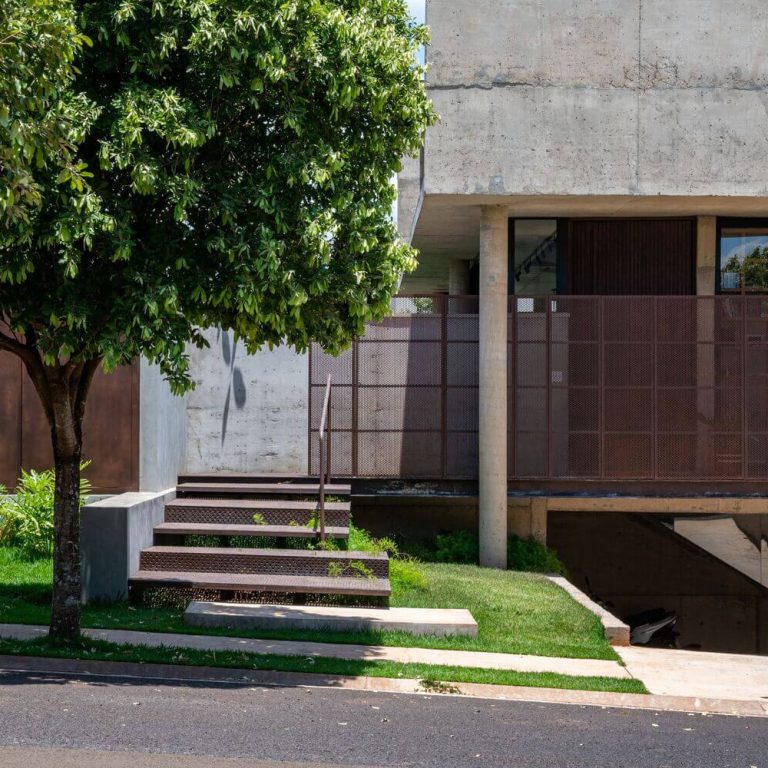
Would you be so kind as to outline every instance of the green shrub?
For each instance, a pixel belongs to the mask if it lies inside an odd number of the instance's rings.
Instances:
[[[508,542],[508,570],[544,573],[555,573],[563,575],[567,574],[565,567],[559,559],[556,552],[532,538],[526,539],[521,539],[516,536],[511,536]]]
[[[53,550],[55,473],[53,469],[41,472],[23,470],[14,496],[5,496],[5,489],[0,488],[0,545],[17,547],[24,555],[31,558],[51,555]],[[81,508],[90,492],[90,484],[85,478],[81,478],[80,491],[80,500]],[[81,472],[87,468],[89,462],[84,462],[81,467]]]
[[[398,592],[408,589],[423,591],[427,591],[429,584],[426,575],[421,567],[419,562],[414,558],[406,555],[400,555],[395,558],[390,560],[390,579],[393,589]]]
[[[450,533],[438,535],[435,540],[435,561],[440,562],[462,564],[477,564],[479,557],[479,544],[477,536],[463,530],[459,530]]]
[[[393,558],[399,556],[399,550],[397,545],[392,538],[373,538],[370,533],[351,524],[348,541],[348,549],[351,551],[358,551],[376,554],[386,553]]]

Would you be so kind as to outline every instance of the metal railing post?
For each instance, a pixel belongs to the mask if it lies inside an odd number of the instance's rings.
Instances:
[[[331,449],[330,442],[331,424],[330,411],[332,377],[329,373],[327,380],[325,396],[318,435],[319,439],[319,503],[320,537],[322,543],[326,538],[325,521],[325,497],[326,481],[330,484],[330,471]],[[326,431],[326,425],[328,430],[328,441],[327,452],[325,439]]]

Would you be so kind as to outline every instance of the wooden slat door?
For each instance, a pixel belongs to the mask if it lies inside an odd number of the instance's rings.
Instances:
[[[696,235],[695,222],[690,219],[635,219],[631,220],[571,220],[569,241],[568,276],[569,293],[577,295],[695,295],[695,257]]]

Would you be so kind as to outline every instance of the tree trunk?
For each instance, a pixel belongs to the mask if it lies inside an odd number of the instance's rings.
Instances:
[[[55,468],[54,521],[53,591],[50,627],[50,636],[53,640],[70,641],[77,639],[80,633],[81,591],[80,546],[80,473],[82,442],[81,420],[75,412],[74,403],[67,386],[52,387],[52,438]]]
[[[55,462],[54,533],[53,575],[53,593],[50,626],[50,639],[61,641],[71,641],[79,637],[80,631],[81,597],[80,541],[80,475],[81,449],[78,441],[76,450],[54,448]]]
[[[50,427],[55,466],[53,580],[53,591],[49,636],[56,641],[74,641],[80,637],[81,591],[80,530],[80,473],[82,450],[82,426],[87,396],[95,373],[101,362],[99,357],[77,361],[57,361],[53,364],[47,364],[37,347],[37,334],[31,325],[26,327],[23,341],[0,334],[0,348],[16,354],[22,361],[39,397]]]

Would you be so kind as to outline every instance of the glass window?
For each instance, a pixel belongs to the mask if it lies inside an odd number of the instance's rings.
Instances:
[[[514,284],[514,294],[526,296],[541,296],[555,293],[557,288],[557,220],[517,219],[514,222],[514,268],[513,272]]]
[[[768,227],[756,227],[752,228],[723,228],[721,232],[720,249],[720,289],[722,293],[768,293]]]

